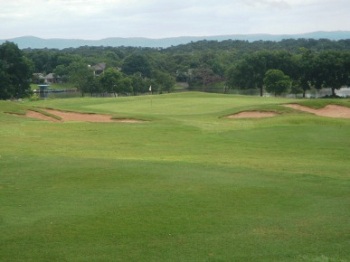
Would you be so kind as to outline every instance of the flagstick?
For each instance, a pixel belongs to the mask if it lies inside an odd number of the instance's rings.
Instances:
[[[150,85],[149,89],[151,98],[151,109],[153,105],[152,96],[152,88]]]

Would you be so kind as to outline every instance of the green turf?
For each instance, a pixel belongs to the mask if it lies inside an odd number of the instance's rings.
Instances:
[[[47,84],[49,85],[49,89],[57,90],[74,89],[75,89],[75,86],[69,83],[59,83],[61,84],[55,83],[50,83],[52,84]],[[39,90],[39,85],[42,85],[40,84],[31,84],[30,87],[31,85],[31,90]]]
[[[195,93],[115,98],[80,98],[17,103],[0,101],[0,261],[322,261],[350,261],[350,167],[348,159],[350,151],[350,121],[345,119],[333,119],[305,114],[280,105],[300,101],[275,98],[263,98]],[[6,113],[24,114],[26,108],[42,108],[46,107],[85,112],[109,113],[117,117],[138,118],[149,121],[135,124],[115,123],[87,123],[77,122],[51,123]],[[264,119],[228,119],[223,117],[244,110],[278,111],[278,116]]]
[[[318,108],[322,108],[329,104],[336,105],[344,106],[346,107],[350,107],[350,100],[348,99],[312,99],[310,100],[306,100],[299,102],[299,104],[313,108],[320,109]]]

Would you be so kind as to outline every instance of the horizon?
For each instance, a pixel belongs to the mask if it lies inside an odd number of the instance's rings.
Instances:
[[[169,37],[159,37],[159,38],[143,36],[124,37],[118,36],[109,36],[102,38],[96,38],[92,39],[80,38],[56,37],[48,38],[35,35],[25,35],[17,36],[9,38],[0,38],[0,40],[4,41],[23,38],[34,38],[44,40],[77,40],[92,41],[96,41],[110,39],[137,39],[160,40],[164,39],[187,38],[204,38],[209,37],[207,38],[220,37],[240,36],[242,37],[247,36],[245,37],[254,36],[269,36],[273,37],[284,36],[291,36],[289,37],[316,34],[321,34],[344,33],[349,33],[350,35],[350,30],[334,30],[330,31],[322,30],[309,32],[301,33],[283,33],[279,34],[269,33],[246,33],[248,34],[241,33],[237,34],[233,33],[232,34],[214,35],[184,35]]]

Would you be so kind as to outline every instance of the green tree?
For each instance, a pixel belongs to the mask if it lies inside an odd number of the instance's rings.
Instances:
[[[30,80],[32,73],[32,65],[30,61],[26,58],[16,44],[9,42],[4,42],[0,47],[0,99],[19,98],[27,97],[31,94],[30,85]]]
[[[245,60],[243,60],[228,69],[226,75],[226,84],[230,90],[231,88],[238,89],[242,89],[257,88],[257,83],[256,83],[254,78],[252,77],[254,73],[254,69],[252,65],[251,64]]]
[[[90,93],[91,97],[92,96],[95,94],[101,94],[103,91],[101,84],[99,80],[99,78],[89,76],[90,81],[84,86],[84,92]]]
[[[93,81],[94,75],[93,76],[93,72],[88,66],[88,65],[82,62],[73,62],[68,66],[69,76],[69,82],[73,83],[81,92],[83,97],[91,81]]]
[[[162,93],[163,91],[170,92],[172,91],[176,82],[175,83],[175,78],[173,77],[168,73],[157,71],[154,75],[154,79],[156,84],[158,87],[158,92],[160,92]]]
[[[261,97],[263,94],[264,81],[265,73],[270,69],[277,69],[281,70],[289,75],[297,76],[296,64],[294,60],[292,55],[288,52],[284,51],[261,51],[251,54],[247,55],[235,65],[228,70],[226,75],[227,77],[227,81],[226,83],[229,88],[234,88],[236,87],[244,89],[251,88],[259,88]]]
[[[297,63],[298,73],[296,78],[296,82],[297,82],[299,86],[295,86],[292,88],[295,94],[299,91],[303,92],[303,97],[305,97],[306,93],[306,91],[310,89],[314,84],[314,71],[315,59],[314,54],[311,50],[303,48],[301,49],[302,53],[301,55],[297,56],[296,63]]]
[[[129,77],[132,81],[132,88],[134,95],[137,95],[139,93],[147,93],[151,84],[151,83],[150,79],[146,79],[142,78],[140,74],[138,73],[136,73]]]
[[[315,60],[314,74],[315,78],[316,88],[321,89],[319,88],[326,87],[331,88],[332,92],[332,96],[336,97],[335,90],[339,89],[343,86],[350,84],[350,73],[348,65],[350,60],[350,56],[348,52],[330,51],[324,51],[317,56]]]
[[[40,73],[38,72],[49,74],[47,73],[51,73],[53,69],[57,66],[57,59],[59,54],[58,54],[57,50],[39,49],[35,49],[37,50],[31,50],[28,54],[27,52],[27,56],[33,63],[34,67],[33,69],[35,73]]]
[[[264,84],[267,91],[274,94],[276,97],[276,95],[280,95],[288,91],[288,90],[291,86],[291,80],[289,76],[284,74],[284,72],[278,69],[271,69],[266,72],[264,79]]]
[[[212,69],[206,66],[204,67],[197,68],[189,71],[192,73],[190,73],[188,82],[191,89],[197,87],[203,87],[204,91],[207,90],[208,86],[213,83],[218,82],[223,79],[220,76],[215,74]]]
[[[131,78],[129,77],[124,77],[121,79],[120,80],[118,84],[118,88],[119,86],[118,91],[121,93],[128,94],[133,92],[133,90],[132,83],[133,83]]]
[[[146,56],[139,54],[132,54],[125,59],[122,66],[122,72],[128,75],[131,75],[136,73],[140,73],[143,78],[148,77],[146,78],[150,78],[152,69],[151,68],[151,64]]]
[[[120,82],[122,78],[123,77],[121,72],[118,70],[114,68],[108,68],[101,77],[100,80],[100,82],[104,91],[110,93],[114,93],[115,97],[117,94],[122,92],[122,87],[120,86]]]
[[[266,72],[271,66],[267,65],[271,60],[271,53],[267,52],[256,52],[258,53],[251,54],[246,56],[235,66],[228,71],[228,79],[227,84],[230,88],[237,87],[244,89],[253,88],[259,88],[261,97],[263,94],[263,82],[264,76]]]
[[[67,82],[68,80],[69,70],[69,66],[66,66],[62,64],[63,65],[60,65],[56,66],[56,67],[53,72],[56,76],[60,77],[60,80],[63,82]]]

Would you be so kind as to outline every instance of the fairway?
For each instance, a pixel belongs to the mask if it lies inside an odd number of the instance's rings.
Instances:
[[[132,97],[54,99],[18,102],[0,101],[0,261],[316,261],[350,261],[350,119],[324,117],[284,106],[300,102],[306,106],[319,108],[332,103],[350,108],[350,100],[306,100],[228,95],[189,92],[185,93]],[[54,122],[25,117],[27,110],[44,111],[50,109],[65,111],[110,115],[113,119],[134,119],[140,122],[89,122],[77,120]],[[271,113],[267,118],[229,118],[229,116],[248,111]]]

